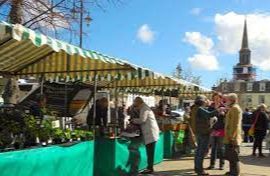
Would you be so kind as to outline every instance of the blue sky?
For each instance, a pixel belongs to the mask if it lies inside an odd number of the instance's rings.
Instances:
[[[257,68],[257,79],[265,79],[270,77],[270,4],[270,0],[170,0],[166,1],[162,0],[120,0],[124,3],[115,6],[105,2],[105,12],[96,7],[88,9],[93,20],[90,27],[84,26],[85,32],[89,35],[84,37],[84,48],[98,51],[108,55],[124,59],[141,66],[147,67],[155,71],[169,75],[171,75],[177,64],[180,63],[186,69],[191,69],[194,75],[201,76],[202,80],[202,85],[210,88],[220,78],[226,78],[230,79],[232,76],[232,68],[238,61],[238,52],[240,48],[243,28],[244,19],[247,17],[250,48],[252,51],[252,62]],[[70,38],[64,32],[63,38]]]
[[[240,43],[244,19],[241,15],[253,15],[264,14],[268,17],[267,9],[270,7],[270,2],[266,0],[255,1],[251,0],[175,0],[166,1],[160,0],[130,0],[116,7],[108,7],[104,13],[99,9],[93,9],[91,15],[94,20],[91,26],[87,31],[90,35],[84,43],[85,48],[96,50],[109,55],[125,59],[137,64],[145,66],[159,72],[167,74],[171,74],[176,65],[180,62],[184,68],[191,68],[195,75],[202,75],[202,85],[210,87],[215,83],[218,78],[223,77],[231,78],[232,72],[232,66],[237,63],[238,57],[237,51],[240,49]],[[226,24],[230,30],[230,18],[234,18],[234,14],[239,19],[229,33],[237,33],[238,39],[234,43],[234,51],[224,49],[220,49],[220,46],[225,45],[218,37],[222,37],[222,27],[226,29]],[[197,54],[204,54],[209,55],[213,55],[218,62],[218,66],[213,66],[212,70],[202,68],[197,64],[193,65],[187,60]],[[203,51],[197,52],[201,49],[196,49],[196,41],[187,42],[186,33],[195,34],[191,32],[197,32],[201,38],[205,37],[214,43],[212,47],[210,42],[210,48],[206,48],[207,52]],[[258,69],[259,79],[268,76],[267,68],[265,72]],[[139,28],[146,32],[144,39],[138,37]],[[217,22],[216,18],[218,13],[221,17],[221,22]],[[206,66],[208,64],[207,58],[205,59]],[[217,33],[217,28],[220,28]],[[147,35],[147,31],[150,36]],[[251,48],[254,53],[255,51]]]

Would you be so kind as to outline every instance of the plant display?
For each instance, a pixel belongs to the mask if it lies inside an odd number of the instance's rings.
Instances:
[[[47,145],[48,141],[52,139],[54,144],[60,144],[64,142],[69,142],[72,140],[77,141],[75,140],[80,140],[84,141],[93,139],[93,133],[89,131],[79,130],[78,129],[74,130],[57,128],[53,127],[53,123],[54,118],[47,118],[43,119],[24,113],[14,108],[12,109],[0,109],[0,150],[4,150],[8,148],[18,149],[36,146],[39,138],[39,142]]]

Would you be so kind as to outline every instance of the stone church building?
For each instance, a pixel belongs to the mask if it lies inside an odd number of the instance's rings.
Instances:
[[[225,81],[221,82],[218,86],[214,86],[212,90],[218,91],[224,93],[233,93],[231,92],[238,93],[240,106],[243,108],[256,108],[258,104],[263,103],[270,107],[270,80],[256,80],[256,69],[251,63],[251,51],[248,44],[248,37],[247,24],[245,19],[244,28],[241,48],[239,52],[239,62],[233,68],[233,79],[229,81]]]

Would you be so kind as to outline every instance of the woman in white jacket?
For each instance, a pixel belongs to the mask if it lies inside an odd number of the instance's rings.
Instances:
[[[139,124],[141,127],[144,143],[146,146],[148,165],[148,166],[146,170],[141,173],[146,174],[150,174],[154,172],[153,165],[154,165],[154,161],[155,145],[159,138],[159,128],[154,114],[150,107],[145,104],[142,98],[138,97],[136,97],[134,101],[134,107],[135,107],[139,110],[140,114],[138,119],[134,119],[133,118],[132,123],[137,124]]]

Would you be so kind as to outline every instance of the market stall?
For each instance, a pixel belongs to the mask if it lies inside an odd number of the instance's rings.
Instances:
[[[84,142],[76,144],[69,146],[54,146],[43,148],[32,149],[12,152],[0,153],[0,164],[1,176],[8,176],[12,175],[23,176],[44,176],[53,175],[62,176],[73,175],[88,176],[93,175],[93,162],[88,161],[93,161],[94,157],[93,155],[94,151],[94,141]]]
[[[145,146],[142,144],[142,140],[140,137],[127,139],[123,138],[107,139],[100,137],[95,140],[95,152],[94,175],[97,176],[103,175],[110,176],[120,175],[135,174],[139,171],[145,169],[147,166],[147,162]],[[154,159],[154,163],[157,164],[163,161],[163,155],[164,147],[163,149],[164,138],[163,133],[160,133],[160,137],[158,143],[157,141]]]
[[[85,50],[69,44],[35,32],[20,25],[14,25],[3,22],[0,25],[0,74],[9,78],[7,79],[15,79],[20,78],[27,79],[32,76],[40,80],[40,100],[44,100],[44,94],[45,90],[44,81],[55,82],[59,82],[65,85],[65,98],[58,98],[66,109],[68,101],[69,88],[66,83],[78,81],[83,82],[93,87],[93,101],[95,105],[96,90],[115,81],[150,78],[157,79],[161,77],[148,69],[142,68],[122,60],[104,55],[94,51]],[[51,120],[34,119],[39,115],[26,117],[31,135],[36,134],[40,135],[41,133],[47,137],[53,133],[56,139],[55,143],[69,142],[74,140],[79,141],[90,134],[79,131],[71,131],[68,129],[51,129]],[[32,151],[43,159],[43,154],[50,155],[54,153],[61,153],[61,158],[74,147],[68,145],[66,148],[56,147],[41,148],[4,153],[2,157],[9,157],[18,154],[19,158],[24,156],[24,152],[32,156]],[[76,147],[77,157],[86,159],[91,166],[94,160],[91,157],[94,151],[89,149],[89,157],[83,158],[85,150]],[[26,160],[17,165],[18,168],[22,168],[26,165],[34,166],[38,163],[28,160]],[[65,167],[65,162],[61,162],[56,158],[58,168]],[[51,168],[46,172],[41,168],[39,175],[43,175],[56,168]],[[162,153],[159,152],[156,163],[162,161],[163,157]],[[61,116],[68,116],[68,112],[65,109],[61,111]],[[46,157],[46,162],[52,162],[53,157]],[[2,160],[1,167],[7,164],[6,160]],[[10,163],[17,162],[15,157],[8,162]],[[162,150],[162,141],[157,149]],[[142,158],[145,158],[145,150],[142,154]],[[91,176],[91,170],[86,171]],[[139,168],[145,167],[142,163]],[[25,173],[18,171],[19,175]],[[20,102],[16,98],[15,103]],[[66,152],[61,152],[62,148]],[[73,168],[77,166],[75,162]],[[39,104],[34,103],[35,107]],[[14,86],[10,83],[10,87]],[[19,148],[24,145],[20,145]],[[82,145],[83,143],[77,145]]]
[[[120,91],[137,94],[151,95],[159,95],[161,98],[161,103],[165,96],[169,97],[170,101],[172,96],[177,96],[181,101],[182,95],[186,92],[191,92],[195,95],[206,94],[210,94],[209,90],[198,85],[188,82],[184,80],[174,78],[163,75],[163,79],[149,79],[147,78],[142,80],[138,79],[128,80],[122,80],[117,82],[113,82],[110,86],[117,86]],[[171,158],[177,153],[185,153],[190,150],[188,145],[192,145],[187,142],[193,138],[193,136],[189,129],[188,125],[183,116],[184,112],[182,109],[182,114],[179,116],[178,112],[169,112],[166,116],[160,115],[156,112],[156,117],[158,121],[160,128],[164,133],[164,158]],[[171,102],[167,100],[166,104],[171,104]]]

